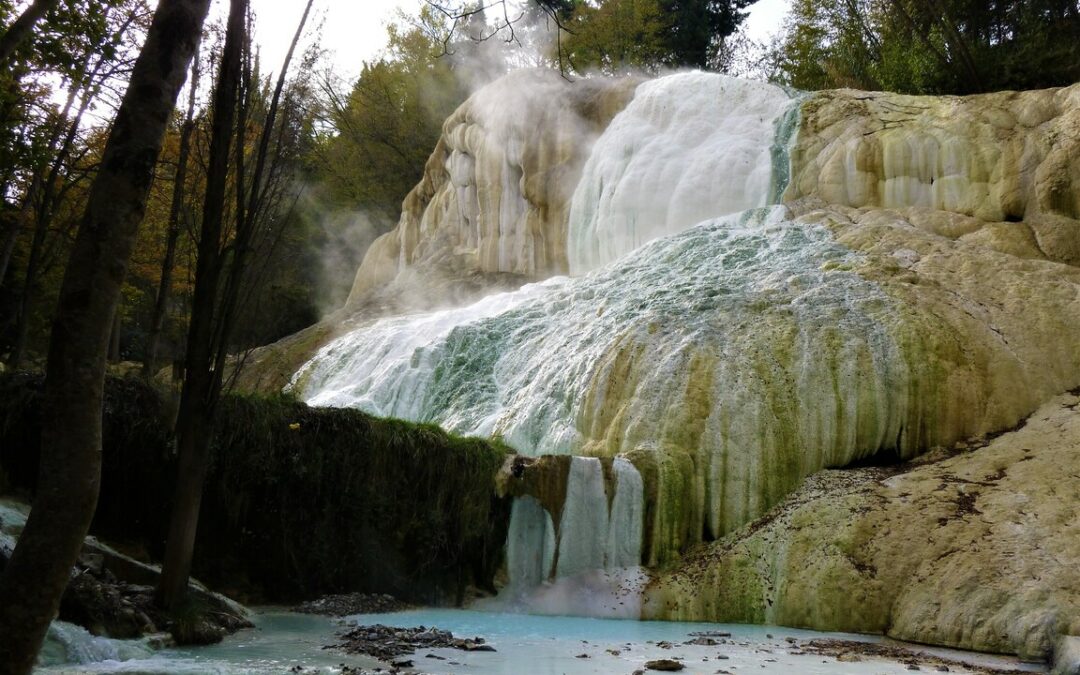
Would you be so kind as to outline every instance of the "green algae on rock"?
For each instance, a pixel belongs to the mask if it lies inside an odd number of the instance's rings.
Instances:
[[[1080,396],[1061,395],[1037,410],[1021,428],[974,448],[961,444],[951,451],[942,450],[903,466],[826,471],[816,475],[763,518],[717,542],[700,548],[654,582],[647,595],[644,617],[682,620],[771,623],[824,630],[878,632],[903,640],[1048,660],[1060,634],[1080,634],[1080,548],[1080,519],[1077,514],[1080,477],[1061,468],[1075,465],[1080,448]]]

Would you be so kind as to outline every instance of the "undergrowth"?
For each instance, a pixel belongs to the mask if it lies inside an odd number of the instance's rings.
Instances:
[[[509,502],[495,496],[494,478],[510,449],[499,442],[451,435],[434,425],[376,418],[356,410],[312,408],[287,396],[226,396],[218,417],[196,544],[195,571],[205,582],[248,600],[287,601],[333,592],[387,592],[415,602],[458,602],[469,585],[488,589],[499,563],[509,517]],[[141,380],[109,378],[106,388],[102,493],[92,532],[140,546],[156,558],[163,550],[175,464],[167,398]],[[42,384],[40,376],[0,375],[0,467],[13,487],[31,493],[36,479]]]

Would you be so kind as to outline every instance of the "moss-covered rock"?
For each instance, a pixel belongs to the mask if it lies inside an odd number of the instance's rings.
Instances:
[[[963,445],[899,467],[853,469],[818,473],[767,516],[711,545],[701,547],[656,581],[648,592],[646,617],[700,621],[767,622],[821,630],[882,633],[901,640],[1048,659],[1059,636],[1080,634],[1080,520],[1077,516],[1080,475],[1080,400],[1076,393],[1059,397],[1038,410],[1022,428],[974,449]]]
[[[212,586],[240,597],[268,601],[287,601],[344,591],[387,592],[409,600],[446,603],[459,601],[469,586],[488,588],[500,562],[509,513],[508,501],[495,495],[495,475],[511,450],[499,443],[450,435],[435,426],[379,419],[355,410],[315,409],[285,397],[267,398],[228,396],[223,400],[200,518],[193,573]],[[102,494],[92,531],[157,557],[163,550],[175,462],[167,418],[170,407],[159,393],[138,380],[109,379],[106,390]],[[36,479],[41,381],[38,377],[18,375],[0,378],[0,464],[13,487],[32,492]]]

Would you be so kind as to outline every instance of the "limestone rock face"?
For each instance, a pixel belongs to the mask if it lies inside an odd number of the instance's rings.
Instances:
[[[516,289],[448,309],[383,317],[328,341],[292,378],[293,390],[314,405],[358,406],[372,413],[437,423],[459,433],[499,436],[525,455],[557,454],[628,460],[640,475],[644,499],[641,563],[684,570],[653,590],[651,617],[759,621],[889,634],[917,641],[1046,656],[1054,635],[1075,630],[1078,554],[1074,544],[1041,543],[1079,507],[1076,485],[1058,505],[1050,504],[1050,466],[1076,468],[1078,428],[1066,419],[1043,429],[1053,462],[1008,455],[1006,476],[983,464],[993,447],[896,475],[903,489],[861,478],[850,485],[820,471],[868,460],[891,464],[1012,427],[1047,401],[1080,385],[1080,87],[960,98],[831,91],[794,98],[779,89],[698,73],[673,75],[653,83],[589,81],[568,84],[553,76],[516,74],[478,93],[450,119],[421,183],[408,197],[398,228],[375,243],[361,267],[350,302],[357,308],[383,289],[404,297],[404,289],[491,289],[493,279]],[[519,510],[543,537],[514,539],[522,578],[546,578],[564,501],[541,498],[563,492],[546,487]],[[796,490],[797,502],[774,521],[753,523]],[[708,540],[724,541],[682,565],[679,558]],[[1056,556],[1039,582],[1039,561],[1038,546]],[[798,490],[808,477],[821,497]],[[1041,515],[1030,525],[1026,498]],[[423,292],[414,307],[434,304]]]
[[[638,79],[568,81],[549,70],[525,70],[512,73],[475,93],[444,123],[443,133],[426,166],[422,180],[405,199],[398,227],[372,244],[357,274],[348,303],[355,304],[368,292],[390,282],[406,269],[422,269],[429,287],[437,280],[447,284],[471,275],[513,275],[524,280],[542,279],[567,271],[566,236],[570,199],[593,141],[631,97]]]
[[[798,141],[791,154],[792,179],[786,198],[814,196],[832,204],[858,207],[920,207],[967,215],[991,222],[1037,219],[1040,230],[1068,229],[1071,234],[1063,252],[1048,255],[1075,260],[1076,219],[1080,218],[1080,94],[1080,84],[1068,88],[1025,92],[1007,92],[966,97],[921,97],[847,90],[816,92],[804,102]],[[1047,233],[1045,239],[1058,238]]]
[[[894,459],[911,458],[934,446],[1010,427],[1042,402],[1080,381],[1080,268],[1013,254],[1012,224],[989,224],[926,212],[828,207],[804,202],[735,218],[717,219],[653,242],[614,264],[582,277],[554,279],[453,310],[388,318],[331,342],[299,373],[296,390],[314,405],[359,406],[382,415],[436,422],[461,434],[499,435],[523,454],[551,453],[630,458],[644,478],[648,505],[643,562],[664,566],[706,536],[721,537],[760,516],[814,472],[876,455]]]
[[[1080,474],[1075,469],[1080,452],[1080,396],[1071,394],[1057,397],[1038,409],[1019,430],[1000,436],[984,447],[941,450],[910,466],[821,472],[760,521],[695,553],[657,581],[649,592],[645,612],[649,618],[773,623],[827,630],[880,632],[899,639],[1047,659],[1061,635],[1080,635]]]

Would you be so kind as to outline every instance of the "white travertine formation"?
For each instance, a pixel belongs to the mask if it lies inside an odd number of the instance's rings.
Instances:
[[[366,294],[393,281],[403,270],[416,269],[447,284],[470,275],[501,274],[536,280],[565,272],[567,219],[571,197],[593,141],[631,97],[638,79],[568,81],[549,70],[525,70],[512,73],[473,94],[444,124],[442,137],[427,164],[422,180],[404,201],[401,219],[393,231],[379,238],[370,248],[356,276],[348,304],[358,304]]]
[[[673,564],[704,539],[757,535],[744,529],[824,467],[843,467],[872,456],[884,463],[1010,428],[1046,401],[1080,384],[1080,88],[939,98],[845,91],[817,92],[795,102],[780,90],[697,73],[676,75],[641,85],[628,106],[635,82],[589,81],[584,88],[534,74],[514,76],[476,94],[450,119],[422,182],[407,199],[399,228],[375,243],[358,273],[351,303],[406,276],[443,284],[493,273],[540,281],[460,307],[378,319],[325,345],[293,378],[293,387],[312,404],[361,407],[379,414],[436,422],[457,432],[500,436],[524,454],[576,454],[577,473],[556,487],[577,496],[556,501],[579,535],[567,535],[542,495],[516,498],[509,553],[511,574],[532,581],[631,558],[635,545],[612,536],[614,506],[600,519],[599,457],[633,466],[645,504],[640,562],[655,567]],[[1054,631],[1077,630],[1076,618],[1060,608],[1080,607],[1080,584],[1064,589],[1028,581],[1014,594],[993,584],[998,559],[964,553],[971,574],[929,560],[943,551],[897,539],[894,551],[867,551],[881,575],[846,595],[828,586],[844,548],[830,539],[842,517],[816,503],[834,527],[774,532],[779,557],[795,542],[813,559],[777,558],[772,568],[749,570],[750,558],[713,557],[704,586],[655,593],[658,602],[675,602],[672,611],[649,610],[665,618],[774,621],[818,628],[878,631],[926,642],[1045,656]],[[1076,468],[1076,424],[1042,428],[1060,465]],[[883,522],[856,514],[855,523],[887,524],[910,536],[930,527],[918,513],[872,504],[890,514]],[[731,586],[745,581],[789,592],[769,615]],[[1002,522],[997,541],[1020,546],[1028,522]],[[1056,522],[1069,514],[1040,497],[1022,508]],[[881,601],[890,609],[888,626],[856,605]],[[925,564],[956,588],[907,575]],[[1057,547],[1066,567],[1080,568],[1080,551]],[[1049,473],[1030,474],[1034,491],[1049,492]],[[925,482],[930,514],[945,507]],[[915,579],[917,592],[887,595]],[[977,593],[976,583],[989,584],[999,595]],[[740,209],[778,201],[782,205],[736,213]],[[975,524],[955,536],[978,538]],[[987,500],[1005,483],[986,485]],[[1026,556],[1021,573],[1039,566]]]
[[[923,97],[844,90],[813,93],[804,103],[798,141],[792,152],[793,177],[786,198],[813,196],[835,205],[890,208],[919,207],[973,216],[984,221],[1017,221],[1044,215],[1080,219],[1080,110],[1080,84],[1065,89],[987,94],[967,97]]]

